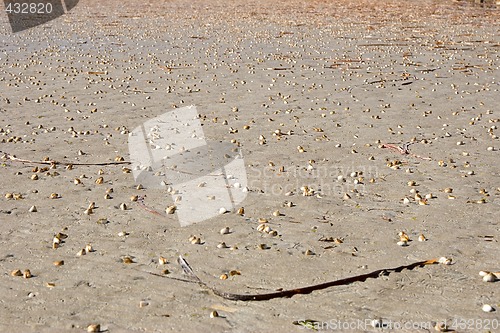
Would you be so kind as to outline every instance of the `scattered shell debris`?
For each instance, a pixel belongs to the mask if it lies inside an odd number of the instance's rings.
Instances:
[[[286,8],[260,1],[252,2],[189,4],[154,2],[143,11],[125,3],[107,2],[108,14],[91,6],[49,23],[55,38],[39,38],[46,30],[34,29],[5,46],[8,57],[0,56],[0,169],[4,196],[0,203],[0,220],[6,234],[5,253],[1,260],[8,283],[29,286],[30,300],[5,294],[6,321],[15,325],[34,325],[17,319],[15,310],[54,300],[54,295],[75,299],[78,317],[67,322],[59,307],[47,307],[48,329],[56,330],[67,325],[90,332],[105,332],[91,310],[81,306],[77,291],[92,299],[99,288],[79,287],[87,272],[105,267],[94,284],[126,286],[116,300],[118,305],[132,299],[130,308],[155,317],[159,310],[136,285],[150,282],[152,298],[164,279],[177,278],[178,270],[166,277],[173,252],[183,252],[207,266],[194,270],[234,289],[287,287],[287,273],[294,272],[304,285],[323,279],[332,267],[339,277],[369,262],[381,251],[399,261],[452,247],[454,258],[440,257],[438,271],[463,271],[472,264],[468,246],[474,244],[474,262],[495,269],[490,257],[497,257],[494,211],[500,197],[495,160],[499,152],[498,79],[498,28],[494,0],[410,3],[362,2],[287,2]],[[179,134],[190,140],[212,140],[228,146],[227,151],[212,156],[210,168],[194,173],[176,157],[199,158],[197,148],[176,139]],[[489,291],[494,284],[478,283],[475,291],[463,287],[463,279],[453,272],[434,279],[460,292],[454,304],[440,304],[443,314],[471,304],[463,301],[476,291]],[[146,137],[144,152],[155,158],[168,151],[176,164],[167,172],[157,159],[150,165],[137,165],[128,154],[137,133]],[[428,314],[429,310],[417,305],[433,301],[428,284],[422,283],[423,293],[413,290],[419,269],[402,279],[404,289],[416,297],[408,310]],[[200,197],[206,211],[214,220],[181,227],[178,223],[188,211],[193,191]],[[152,120],[162,113],[196,104],[198,115],[170,127]],[[169,286],[188,314],[200,312],[182,299],[186,293],[199,297],[199,285],[174,281]],[[236,174],[232,169],[243,157],[246,176],[226,177],[221,193],[213,190],[216,169]],[[467,311],[489,317],[497,304],[485,294]],[[255,331],[277,328],[263,308],[255,308]],[[123,326],[151,331],[151,323],[123,317]],[[347,309],[323,307],[321,318],[346,317]],[[245,276],[233,278],[238,271],[217,271],[227,262],[237,263]],[[500,274],[484,270],[480,276],[485,282],[499,281]],[[166,307],[169,317],[182,318],[180,307]],[[370,325],[385,329],[386,322],[375,318]],[[8,276],[31,278],[31,271],[16,268],[30,267],[37,275],[28,281]],[[112,304],[109,295],[100,293],[99,302]],[[349,300],[354,309],[364,307],[355,297]],[[295,298],[274,304],[296,306]],[[436,323],[436,331],[450,330],[444,323]],[[324,293],[311,293],[309,297],[325,300]],[[56,228],[63,222],[72,232]],[[171,320],[173,330],[180,327],[179,321]],[[229,324],[238,324],[239,316],[233,316]],[[246,271],[255,263],[255,276]],[[185,179],[197,190],[186,189]],[[70,20],[74,30],[63,27]],[[114,274],[116,267],[128,273]],[[150,173],[156,181],[142,177]],[[268,268],[272,274],[261,279]],[[228,325],[216,319],[214,325]],[[168,20],[159,19],[167,12]]]

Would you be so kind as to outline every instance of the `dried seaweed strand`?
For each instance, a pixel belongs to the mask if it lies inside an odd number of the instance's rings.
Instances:
[[[406,265],[399,266],[394,268],[382,269],[377,270],[364,274],[327,282],[304,287],[262,294],[239,294],[224,292],[209,286],[195,275],[194,271],[192,269],[182,256],[179,256],[178,262],[181,266],[186,274],[195,282],[211,291],[218,296],[228,300],[245,301],[263,301],[278,298],[288,298],[298,294],[308,294],[314,291],[324,289],[335,286],[345,285],[349,285],[355,282],[363,282],[370,278],[377,278],[388,275],[395,272],[400,272],[406,269],[411,270],[428,265],[437,264],[438,260],[434,259],[416,262]]]

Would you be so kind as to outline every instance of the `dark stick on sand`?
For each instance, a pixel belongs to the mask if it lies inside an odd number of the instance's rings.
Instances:
[[[308,294],[314,291],[324,289],[335,286],[345,285],[349,285],[355,282],[363,282],[370,278],[378,278],[382,276],[386,276],[392,273],[398,273],[406,269],[412,270],[418,267],[423,267],[427,265],[437,264],[439,260],[435,259],[417,262],[392,268],[382,269],[376,270],[368,273],[336,280],[299,288],[260,294],[239,294],[224,292],[209,286],[198,277],[185,259],[179,256],[178,261],[184,272],[192,281],[208,289],[218,296],[228,300],[245,301],[263,301],[278,298],[288,298],[298,294]]]

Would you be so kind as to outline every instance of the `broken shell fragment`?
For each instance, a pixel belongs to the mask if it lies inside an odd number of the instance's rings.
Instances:
[[[408,241],[399,241],[398,240],[397,245],[404,247],[408,246]]]
[[[177,207],[174,205],[170,205],[172,206],[168,206],[166,209],[166,213],[169,214],[174,214],[176,210]]]
[[[167,259],[161,256],[160,256],[158,260],[159,265],[163,265],[167,264]]]
[[[130,197],[130,199],[133,203],[134,202],[138,201],[138,196],[136,195],[134,195]]]
[[[101,330],[100,324],[92,324],[87,327],[87,332],[92,333],[100,332]]]
[[[418,240],[421,242],[427,241],[427,238],[422,234],[420,234]]]
[[[26,269],[23,273],[23,277],[27,279],[32,277],[32,275],[29,269]]]
[[[236,270],[231,270],[229,273],[230,276],[241,275],[241,272]]]
[[[82,256],[87,254],[87,253],[86,249],[80,249],[82,250],[78,251],[76,255],[78,256]]]
[[[34,206],[32,206],[29,208],[29,212],[37,212],[37,210],[36,206],[32,205]]]
[[[85,248],[85,251],[88,253],[93,252],[95,251],[92,246],[92,244],[87,244]]]
[[[279,216],[281,216],[282,215],[280,211],[278,210],[275,211],[271,214],[276,217]]]
[[[23,272],[22,274],[21,270],[15,270],[11,271],[10,275],[13,276],[23,276]]]
[[[62,260],[58,261],[53,262],[54,266],[60,266],[64,265],[64,261]]]
[[[84,213],[86,215],[91,215],[93,212],[94,211],[90,208],[89,208],[85,210]]]
[[[230,232],[230,228],[228,227],[224,227],[226,228],[222,228],[220,231],[220,234],[223,235],[231,233]]]
[[[428,203],[427,199],[422,199],[418,200],[419,205],[428,205]]]
[[[264,230],[266,227],[266,225],[264,224],[259,224],[259,227],[258,225],[257,230],[260,232],[264,232]]]
[[[497,280],[497,276],[493,273],[489,272],[483,276],[483,281],[486,282],[495,282]]]
[[[480,271],[479,274],[482,278],[483,277],[489,273],[491,272],[485,271]]]
[[[59,195],[56,193],[51,193],[50,198],[51,199],[55,199],[59,198]]]
[[[194,236],[190,239],[191,244],[201,244],[201,238]]]
[[[102,177],[100,177],[96,179],[95,183],[100,185],[101,184],[105,183],[104,182],[104,178]]]
[[[131,257],[127,256],[126,256],[122,258],[122,262],[126,264],[128,264],[135,263]]]
[[[274,237],[278,236],[278,232],[275,230],[273,230],[269,232],[269,235],[273,237]]]
[[[227,280],[228,279],[228,275],[224,273],[225,274],[220,275],[219,279],[223,280]]]
[[[446,323],[436,323],[434,327],[435,330],[439,332],[446,332],[448,331],[448,327],[447,327]]]
[[[218,244],[217,247],[217,248],[222,249],[228,248],[228,247],[225,242],[222,242]]]
[[[410,241],[410,239],[408,235],[403,231],[402,231],[397,235],[400,237],[400,241],[402,241],[406,242]]]
[[[444,257],[442,257],[438,259],[438,261],[440,264],[447,265],[451,265],[452,261],[452,259],[450,258]]]
[[[214,310],[214,312],[213,310],[210,314],[210,318],[214,318],[219,317],[219,316],[218,312]]]
[[[237,212],[237,214],[242,216],[243,214],[244,216],[245,210],[244,212],[244,207],[240,207]]]

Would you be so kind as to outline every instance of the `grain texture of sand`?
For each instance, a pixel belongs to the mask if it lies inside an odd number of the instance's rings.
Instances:
[[[0,251],[0,330],[31,332],[85,332],[92,323],[107,332],[147,331],[152,332],[292,332],[313,329],[320,331],[432,331],[437,323],[460,332],[499,331],[500,300],[497,283],[484,282],[479,271],[499,271],[500,127],[500,10],[493,4],[446,1],[232,1],[106,1],[82,0],[72,11],[42,26],[12,34],[6,17],[0,15]],[[130,159],[128,140],[131,131],[153,117],[195,104],[206,138],[239,148],[244,156],[248,193],[239,206],[208,220],[181,228],[175,211],[165,212],[174,202],[170,190],[145,187],[141,190],[127,166],[113,162]],[[229,301],[196,284],[182,281],[185,276],[176,261],[180,254],[187,260],[199,278],[219,290],[235,293],[264,293],[310,285],[443,256],[452,259],[452,265],[432,265],[361,282],[263,302]],[[411,143],[408,155],[382,145]],[[35,164],[41,160],[74,163],[72,169],[63,165]],[[10,272],[29,269],[32,277],[12,276]],[[482,305],[489,304],[497,311],[485,312]]]

